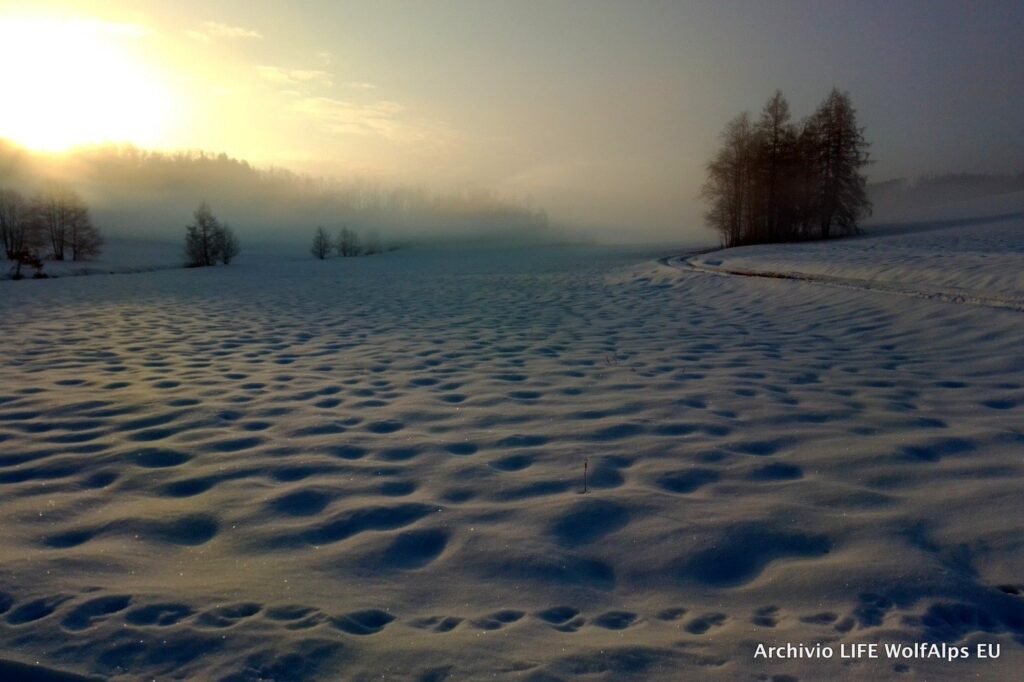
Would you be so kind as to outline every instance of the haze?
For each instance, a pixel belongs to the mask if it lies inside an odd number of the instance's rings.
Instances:
[[[785,92],[797,117],[809,113],[834,85],[849,91],[873,148],[872,180],[955,171],[1003,173],[1021,171],[1020,101],[1024,101],[1024,4],[1017,2],[845,2],[411,2],[253,2],[248,0],[95,2],[0,2],[0,56],[10,74],[0,117],[0,136],[32,149],[60,152],[85,144],[124,142],[159,150],[202,149],[317,176],[359,177],[445,189],[475,187],[547,211],[553,222],[626,239],[682,239],[704,234],[698,195],[708,158],[726,121],[745,108],[756,112],[775,88]]]

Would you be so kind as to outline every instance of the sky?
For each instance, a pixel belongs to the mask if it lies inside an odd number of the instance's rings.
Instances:
[[[201,149],[317,175],[372,178],[446,188],[476,186],[544,209],[559,223],[655,239],[700,231],[703,171],[726,121],[745,109],[755,113],[777,88],[786,93],[796,118],[809,114],[834,86],[849,91],[876,159],[867,172],[873,181],[943,172],[1024,172],[1021,103],[1024,99],[1024,3],[1017,1],[737,1],[689,2],[573,0],[379,0],[354,2],[331,0],[102,0],[53,2],[0,0],[0,57],[6,80],[0,114],[0,135],[30,147],[58,152],[80,144],[115,141],[164,150]]]

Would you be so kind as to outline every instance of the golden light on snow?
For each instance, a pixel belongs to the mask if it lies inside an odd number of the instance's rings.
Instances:
[[[58,152],[79,145],[109,142],[129,142],[146,147],[161,146],[169,123],[172,98],[160,81],[159,73],[147,64],[139,44],[145,42],[145,29],[136,25],[87,20],[67,20],[24,18],[0,18],[0,64],[4,65],[3,104],[0,108],[0,136],[34,149]]]

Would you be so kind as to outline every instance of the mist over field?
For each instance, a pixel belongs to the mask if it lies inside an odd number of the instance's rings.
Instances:
[[[285,168],[260,168],[241,159],[204,152],[160,153],[128,146],[89,147],[63,154],[39,153],[0,139],[0,184],[31,193],[48,182],[59,181],[81,192],[90,205],[99,225],[115,239],[177,241],[199,202],[206,201],[254,242],[304,245],[315,226],[324,226],[333,232],[342,226],[378,231],[390,242],[456,246],[574,242],[635,243],[667,241],[696,245],[712,242],[710,233],[686,228],[661,240],[631,229],[572,225],[551,216],[543,207],[515,201],[479,187],[445,191],[422,185],[398,185],[367,178],[340,179],[299,174]],[[968,173],[949,173],[917,178],[900,178],[867,184],[873,209],[872,222],[883,221],[914,209],[1024,189],[1024,176]]]
[[[97,220],[113,237],[178,241],[197,204],[205,200],[252,241],[305,244],[318,224],[335,231],[345,225],[366,231],[377,230],[387,239],[400,242],[555,242],[564,238],[551,226],[544,210],[517,204],[480,189],[444,193],[419,186],[402,186],[364,179],[338,180],[299,175],[286,169],[259,169],[242,160],[200,152],[165,154],[128,147],[95,147],[58,155],[35,153],[0,140],[0,184],[23,189],[29,194],[49,181],[58,181],[81,192],[91,206]]]
[[[705,241],[701,190],[718,136],[730,118],[745,109],[754,115],[777,88],[787,94],[794,112],[809,113],[833,86],[849,92],[872,146],[868,180],[875,183],[957,173],[1015,175],[1022,172],[1023,143],[1014,123],[1024,91],[1018,76],[1024,48],[1012,29],[1022,24],[1020,3],[995,2],[981,12],[957,2],[871,2],[827,7],[801,0],[779,3],[660,3],[637,9],[626,3],[571,0],[523,8],[511,3],[440,2],[334,3],[307,0],[297,13],[270,5],[250,9],[233,0],[213,8],[204,2],[147,0],[99,12],[76,0],[41,0],[30,10],[14,0],[3,0],[2,53],[5,63],[27,65],[8,73],[8,91],[17,104],[0,110],[0,138],[57,155],[82,145],[128,144],[173,155],[192,149],[315,178],[336,178],[348,194],[355,188],[421,188],[426,195],[458,196],[456,216],[486,208],[479,222],[495,224],[493,201],[532,213],[545,211],[550,225],[610,242]],[[80,181],[89,185],[102,223],[142,230],[183,224],[178,211],[210,193],[196,178],[219,174],[208,167],[152,191],[165,168],[132,179],[96,151]],[[309,188],[249,192],[237,168],[224,168],[216,196],[205,196],[240,228],[272,221],[290,225],[329,219],[336,211],[320,199],[252,209],[254,195],[309,197]],[[97,175],[104,164],[115,166],[111,181]]]
[[[958,173],[936,174],[913,179],[901,178],[870,184],[867,189],[873,205],[875,220],[883,220],[900,216],[908,212],[948,204],[954,204],[991,197],[1010,195],[1024,191],[1024,172],[1014,175],[1002,175],[971,173]]]

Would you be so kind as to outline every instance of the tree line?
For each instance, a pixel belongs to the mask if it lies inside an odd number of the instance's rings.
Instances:
[[[23,266],[34,267],[37,277],[42,277],[43,261],[48,260],[63,261],[67,259],[74,261],[88,260],[100,255],[103,244],[103,238],[98,228],[93,224],[88,207],[76,191],[60,183],[49,183],[27,199],[15,189],[0,188],[0,239],[6,258],[14,263],[12,278],[21,279]]]
[[[904,211],[947,203],[973,200],[998,195],[1024,191],[1024,172],[1013,174],[993,174],[960,172],[928,175],[911,179],[897,178],[868,184],[867,192],[877,214],[889,217]]]
[[[327,258],[333,251],[342,257],[351,257],[363,255],[371,255],[383,252],[384,249],[378,231],[370,229],[365,243],[361,240],[358,231],[344,226],[333,241],[326,229],[320,225],[315,232],[311,248],[313,256],[322,260]]]
[[[465,235],[547,235],[550,229],[545,211],[528,203],[471,186],[447,188],[395,183],[347,172],[337,177],[318,177],[273,167],[262,168],[224,154],[149,151],[129,146],[109,145],[77,149],[59,158],[35,152],[0,138],[0,179],[13,185],[35,186],[47,179],[62,179],[87,192],[94,216],[102,218],[106,232],[160,239],[179,238],[181,215],[191,215],[199,197],[205,198],[252,236],[276,241],[283,232],[306,234],[320,224],[357,225],[365,232],[375,227],[400,240],[427,235],[460,238]]]
[[[779,90],[770,98],[755,122],[746,111],[730,121],[721,135],[721,146],[707,165],[708,177],[701,193],[708,206],[705,218],[709,225],[719,232],[723,246],[829,238],[860,233],[858,222],[872,211],[866,192],[866,177],[859,172],[870,161],[863,129],[857,126],[855,110],[847,93],[834,89],[813,114],[797,124],[792,123],[788,102]]]

